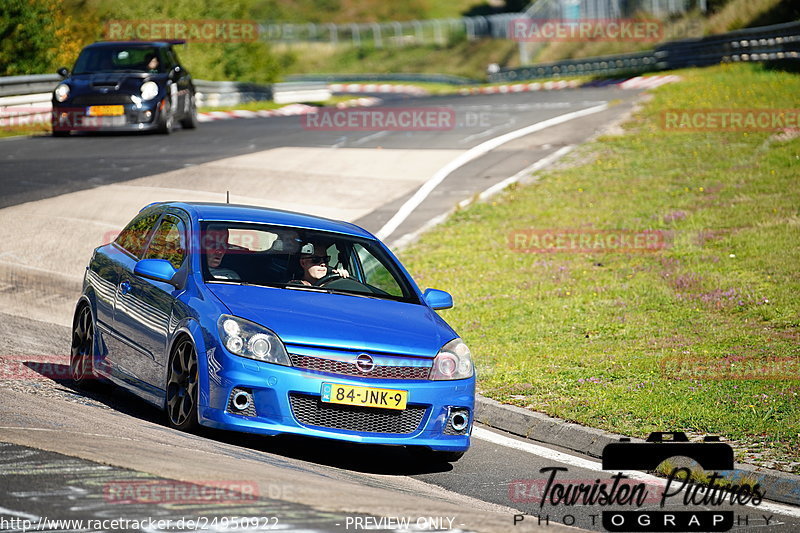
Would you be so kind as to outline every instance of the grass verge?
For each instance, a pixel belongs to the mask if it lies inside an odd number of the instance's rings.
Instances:
[[[734,442],[738,460],[800,473],[800,277],[797,266],[800,262],[800,140],[795,133],[745,132],[669,132],[660,127],[661,110],[673,109],[722,108],[795,108],[800,77],[751,65],[735,65],[680,72],[685,81],[657,89],[652,100],[625,125],[623,135],[607,135],[579,148],[562,167],[542,174],[537,184],[510,189],[490,203],[477,204],[459,212],[401,255],[420,285],[451,290],[457,307],[443,314],[469,344],[476,359],[480,392],[492,398],[606,430],[642,437],[653,431],[682,430],[691,435],[718,434]],[[669,247],[651,253],[521,253],[510,248],[509,233],[532,228],[540,230],[661,230],[670,235]]]

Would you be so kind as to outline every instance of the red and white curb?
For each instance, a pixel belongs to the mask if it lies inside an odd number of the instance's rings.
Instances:
[[[280,116],[296,116],[317,113],[320,107],[303,104],[291,104],[274,110],[261,110],[257,111],[243,110],[219,111],[202,112],[198,113],[198,122],[206,122],[246,118],[260,118]],[[378,105],[382,101],[378,98],[365,98],[367,97],[349,100],[336,104],[336,107],[340,109],[354,107],[368,107]]]
[[[418,86],[411,85],[383,84],[373,84],[353,83],[349,84],[336,83],[328,85],[329,90],[335,93],[398,93],[421,96],[425,96],[429,95],[428,91]]]
[[[463,88],[458,93],[464,95],[487,94],[501,94],[547,90],[556,90],[579,87],[582,83],[576,80],[560,80],[554,81],[498,85],[483,87]]]
[[[619,84],[620,88],[625,89],[648,89],[658,87],[668,83],[680,81],[682,77],[675,75],[667,75],[663,76],[654,76],[646,77],[638,76],[627,80]]]

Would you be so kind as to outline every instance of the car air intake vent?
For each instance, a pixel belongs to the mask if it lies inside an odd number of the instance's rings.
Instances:
[[[303,425],[363,432],[402,434],[409,434],[418,429],[428,407],[411,405],[404,410],[394,410],[323,403],[318,396],[290,393],[289,398],[294,417]]]
[[[93,88],[94,87],[115,87],[117,86],[119,82],[117,81],[96,81],[92,83]]]

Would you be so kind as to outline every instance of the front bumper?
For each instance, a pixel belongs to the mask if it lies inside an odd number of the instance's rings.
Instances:
[[[51,124],[54,131],[145,131],[158,129],[163,99],[140,103],[114,104],[123,107],[123,114],[114,116],[91,116],[89,108],[94,106],[78,106],[67,104],[53,103]]]
[[[452,381],[374,379],[326,373],[265,363],[230,355],[224,350],[217,349],[208,354],[209,369],[207,395],[201,395],[199,419],[202,425],[222,429],[269,435],[285,433],[371,444],[406,445],[425,446],[438,451],[464,451],[469,447],[474,405],[475,378]],[[366,407],[352,407],[319,402],[323,382],[409,391],[406,412]],[[248,411],[252,416],[235,413],[230,404],[233,389],[248,391],[252,396],[254,411]],[[466,410],[469,420],[466,430],[456,435],[448,426],[448,418],[454,408]]]

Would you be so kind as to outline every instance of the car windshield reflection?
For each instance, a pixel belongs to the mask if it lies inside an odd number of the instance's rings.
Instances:
[[[206,282],[258,285],[288,289],[353,295],[418,303],[419,300],[405,276],[391,257],[372,241],[341,234],[284,227],[226,222],[208,222],[202,225],[199,243],[204,278]]]
[[[75,65],[74,74],[82,74],[112,72],[136,72],[165,73],[164,62],[160,56],[158,48],[151,46],[104,46],[93,48],[87,48],[82,51]]]

